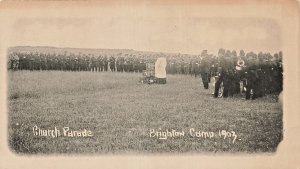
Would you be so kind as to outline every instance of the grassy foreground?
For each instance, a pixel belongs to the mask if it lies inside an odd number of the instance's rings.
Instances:
[[[204,90],[200,78],[180,75],[168,75],[166,85],[152,85],[140,84],[138,80],[141,74],[116,73],[70,72],[39,72],[20,71],[8,73],[9,88],[8,92],[9,124],[8,128],[9,134],[9,144],[14,152],[30,154],[43,154],[64,153],[81,154],[100,153],[104,154],[127,153],[179,153],[186,152],[191,153],[218,152],[241,152],[246,153],[251,152],[275,152],[277,146],[282,138],[282,111],[276,96],[269,96],[255,100],[247,101],[240,96],[225,99],[221,98],[216,99],[211,96],[212,89]],[[35,125],[43,129],[48,129],[68,127],[73,130],[82,130],[86,129],[92,131],[93,137],[55,137],[37,136],[32,133]],[[157,131],[173,130],[186,132],[184,137],[169,137],[165,140],[150,136],[150,129]],[[214,137],[209,138],[189,136],[189,131],[192,127],[197,131],[214,132]],[[234,131],[237,137],[233,144],[233,138],[228,135],[224,140],[224,135],[218,136],[219,130]]]

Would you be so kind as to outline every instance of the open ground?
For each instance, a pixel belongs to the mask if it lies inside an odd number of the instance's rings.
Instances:
[[[282,139],[282,111],[276,95],[269,95],[263,98],[247,101],[239,95],[229,98],[212,98],[213,89],[205,90],[199,77],[194,77],[182,75],[167,75],[167,85],[152,85],[142,84],[138,81],[141,74],[136,73],[84,72],[38,71],[34,72],[28,71],[9,71],[8,76],[8,89],[9,141],[12,151],[28,154],[62,154],[66,153],[77,154],[98,154],[139,153],[145,154],[154,153],[225,153],[237,152],[248,153],[275,152],[278,144]],[[92,131],[93,137],[59,137],[37,136],[32,133],[34,125],[44,129],[48,129],[68,127],[74,130],[81,130],[86,129]],[[150,132],[153,128],[156,132],[169,130],[184,131],[186,135],[182,137],[169,137],[165,139],[159,139],[155,137],[150,137]],[[197,131],[214,132],[215,137],[209,138],[190,136],[189,132],[192,127]],[[218,137],[218,130],[235,131],[237,138],[233,143],[233,138]]]

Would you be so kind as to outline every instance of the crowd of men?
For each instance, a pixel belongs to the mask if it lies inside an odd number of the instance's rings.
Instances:
[[[167,74],[179,74],[195,76],[196,77],[201,76],[204,88],[208,90],[212,77],[216,79],[214,87],[214,97],[220,97],[220,89],[222,89],[222,97],[227,97],[242,92],[246,92],[246,99],[255,99],[258,97],[262,97],[270,93],[278,93],[282,91],[283,76],[282,59],[282,52],[272,54],[259,52],[258,54],[251,52],[246,53],[241,49],[237,55],[237,52],[223,49],[220,48],[217,55],[209,54],[207,50],[203,50],[200,56],[196,55],[178,54],[174,55],[154,54],[151,55],[118,53],[112,54],[74,54],[65,52],[64,54],[29,52],[11,52],[9,55],[9,69],[16,70],[37,70],[41,71],[46,70],[75,71],[86,71],[101,72],[105,71],[120,72],[142,72],[147,69],[147,64],[155,62],[157,58],[162,56],[167,58],[167,65],[166,70]],[[243,88],[241,92],[241,85]]]
[[[216,77],[216,81],[214,84],[214,92],[213,94],[215,98],[219,97],[220,91],[218,90],[222,89],[222,97],[228,97],[232,96],[241,92],[245,92],[246,99],[254,99],[265,96],[267,94],[275,93],[277,94],[281,92],[283,88],[283,73],[282,56],[282,52],[276,53],[273,56],[269,53],[264,53],[260,52],[257,54],[253,52],[246,53],[242,50],[240,51],[238,56],[236,51],[232,51],[223,49],[218,50],[218,56],[209,55],[205,49],[201,54],[200,71],[203,84],[205,89],[209,89],[209,82],[211,81],[211,77]],[[221,89],[221,83],[224,86]]]
[[[9,69],[16,70],[50,70],[73,71],[91,71],[98,72],[109,71],[116,72],[114,71],[123,72],[141,72],[146,69],[146,63],[144,58],[140,56],[132,55],[127,54],[123,55],[121,53],[117,54],[113,54],[109,56],[105,54],[104,55],[84,54],[78,53],[80,54],[51,54],[47,53],[47,54],[35,52],[36,53],[28,52],[12,52],[9,57]]]

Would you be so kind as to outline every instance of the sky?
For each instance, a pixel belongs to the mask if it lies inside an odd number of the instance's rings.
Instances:
[[[132,7],[124,6],[109,8],[90,8],[90,13],[75,15],[71,14],[77,10],[64,10],[68,11],[61,15],[52,12],[30,17],[19,17],[12,23],[12,40],[11,45],[68,47],[83,48],[135,49],[133,50],[177,53],[200,54],[203,49],[207,49],[210,53],[216,53],[219,48],[224,48],[238,51],[243,48],[246,51],[251,51],[276,52],[280,50],[281,44],[281,33],[280,26],[277,20],[272,18],[263,16],[259,17],[252,16],[240,17],[234,14],[229,16],[217,15],[209,15],[206,11],[214,13],[214,10],[201,10],[201,7],[179,7],[173,8],[137,6]]]

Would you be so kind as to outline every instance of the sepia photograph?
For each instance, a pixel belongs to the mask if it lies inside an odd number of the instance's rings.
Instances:
[[[253,157],[268,156],[270,164],[281,153],[280,149],[287,142],[289,134],[300,137],[288,128],[292,124],[299,132],[299,104],[295,104],[299,95],[299,40],[299,15],[296,1],[256,1],[252,3],[237,0],[220,2],[196,1],[121,1],[41,2],[3,3],[1,7],[1,19],[5,25],[1,29],[1,72],[7,80],[1,81],[6,100],[1,106],[6,105],[3,128],[7,151],[16,157],[32,157],[81,156],[191,156],[220,156],[231,157],[248,156]],[[288,144],[294,151],[299,150],[299,144]],[[289,168],[286,160],[281,168]],[[151,165],[147,168],[156,168]]]

